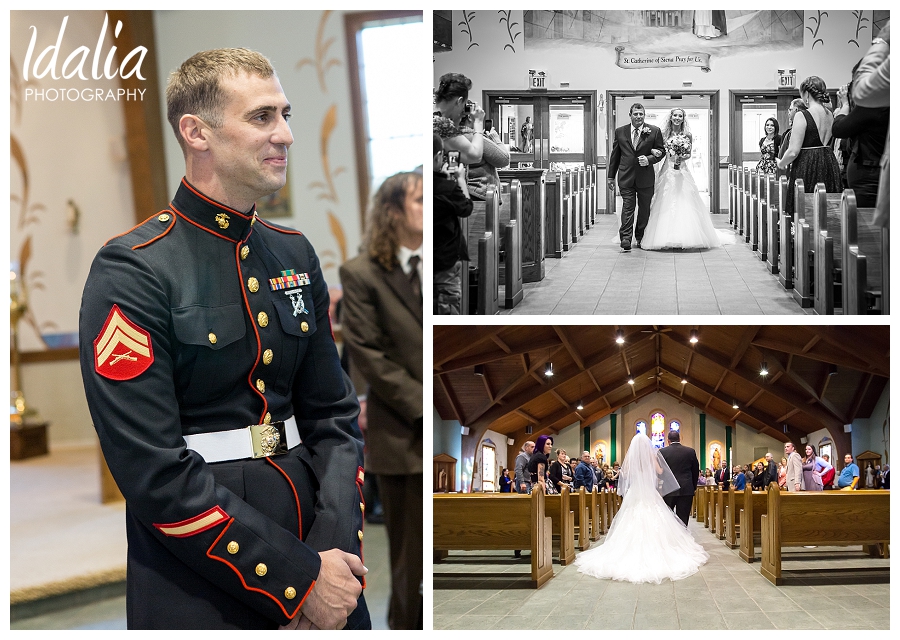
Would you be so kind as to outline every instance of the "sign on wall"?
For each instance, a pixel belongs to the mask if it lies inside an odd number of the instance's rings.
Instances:
[[[638,53],[625,51],[625,47],[620,46],[615,49],[617,54],[616,65],[624,69],[658,68],[675,67],[700,67],[703,72],[710,72],[710,54],[697,52],[649,52]]]

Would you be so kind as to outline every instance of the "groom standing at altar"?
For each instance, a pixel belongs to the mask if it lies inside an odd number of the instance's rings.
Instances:
[[[649,219],[651,201],[654,193],[655,174],[652,165],[664,158],[664,141],[659,127],[644,124],[645,112],[643,105],[636,103],[630,107],[629,113],[632,123],[615,129],[612,149],[607,169],[607,184],[610,191],[615,189],[614,175],[618,174],[618,183],[623,202],[620,235],[621,248],[625,251],[630,251],[632,246],[632,229],[634,228],[635,246],[640,249],[640,243]],[[636,228],[634,224],[635,199],[637,200],[638,214]],[[652,153],[658,149],[659,154]]]

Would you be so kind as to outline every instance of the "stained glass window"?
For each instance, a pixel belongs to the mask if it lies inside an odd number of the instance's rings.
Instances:
[[[671,421],[670,424],[670,430],[679,431],[680,431],[680,423],[677,421]]]
[[[647,425],[645,421],[641,420],[636,423],[636,433],[647,435]]]
[[[650,416],[651,433],[650,437],[652,445],[657,449],[663,447],[665,443],[664,428],[665,430],[665,417],[662,413],[658,412]]]

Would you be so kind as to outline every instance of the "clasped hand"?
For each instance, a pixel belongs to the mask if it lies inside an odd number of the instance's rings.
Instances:
[[[321,560],[319,575],[312,590],[307,597],[300,611],[290,623],[279,628],[283,630],[327,629],[334,630],[342,629],[346,624],[348,616],[355,610],[362,588],[356,576],[364,576],[368,571],[358,556],[335,549],[319,553]]]

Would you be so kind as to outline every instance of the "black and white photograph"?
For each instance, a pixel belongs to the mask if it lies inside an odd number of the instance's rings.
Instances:
[[[887,314],[889,310],[889,11],[874,10],[727,10],[435,10],[433,55],[435,204],[435,313],[441,315],[780,315]]]
[[[433,620],[434,630],[696,630],[791,630],[890,629],[889,326],[701,325],[450,325],[434,327]]]

